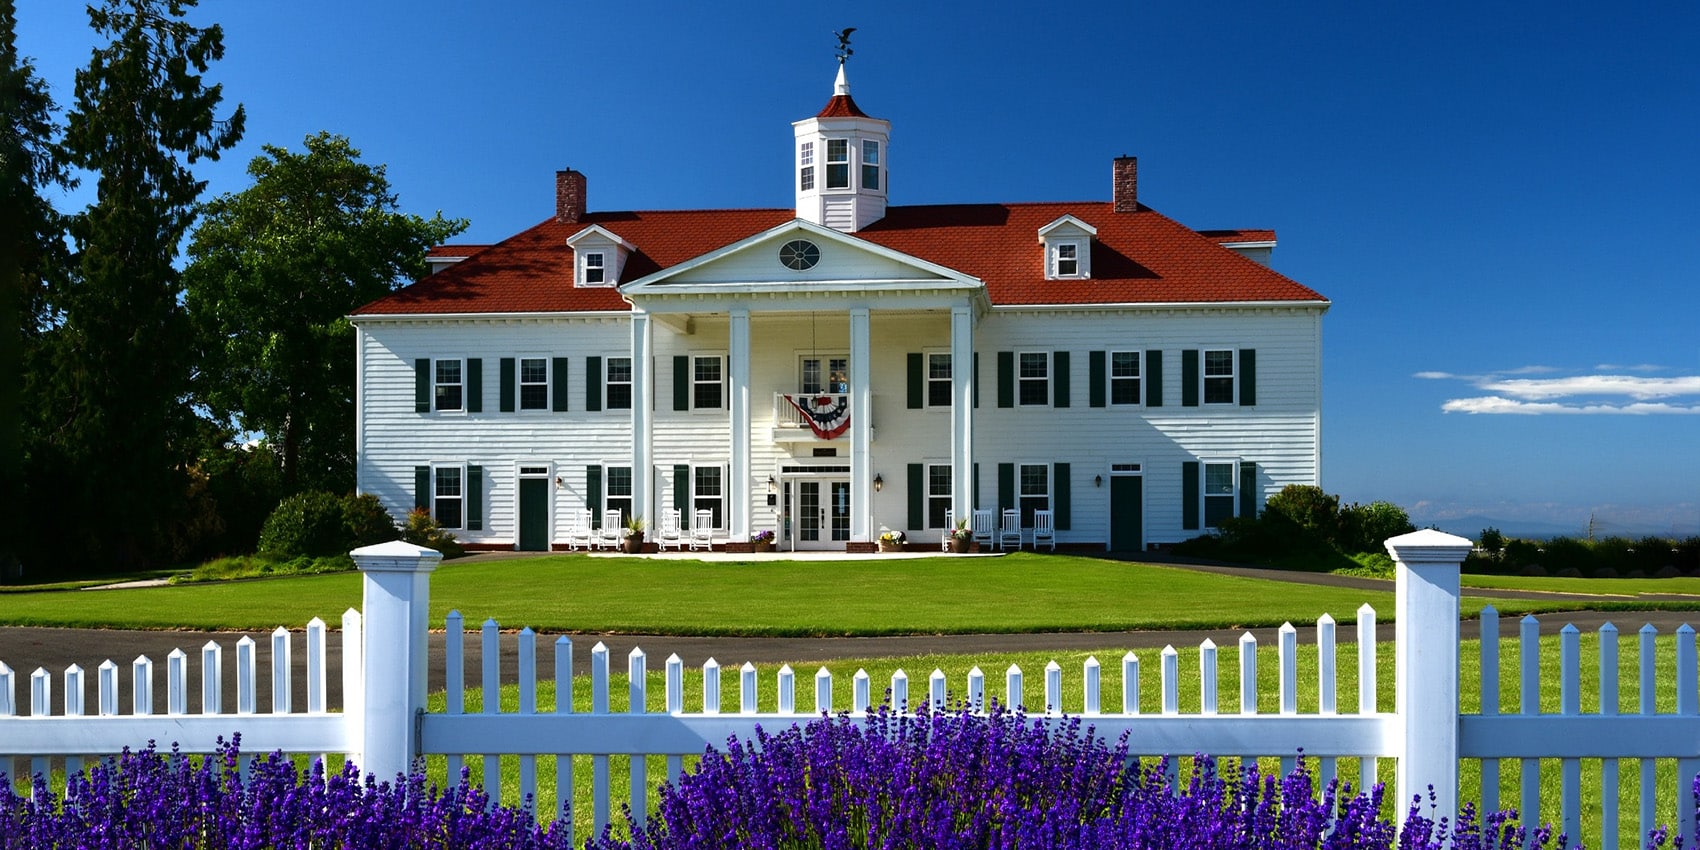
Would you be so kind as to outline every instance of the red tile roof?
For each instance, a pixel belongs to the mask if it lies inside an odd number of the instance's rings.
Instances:
[[[1115,213],[1109,201],[889,207],[886,216],[853,236],[983,279],[991,303],[997,306],[1143,303],[1316,302],[1326,300],[1316,292],[1219,244],[1216,237],[1195,232],[1143,206],[1135,213]],[[574,288],[573,255],[565,239],[596,223],[636,245],[620,279],[633,281],[791,221],[793,209],[594,212],[571,224],[549,219],[466,260],[356,310],[356,315],[624,311],[630,308],[614,288]],[[1043,252],[1037,229],[1068,213],[1098,228],[1091,255],[1091,280],[1045,280]],[[1273,233],[1268,231],[1233,231],[1240,234]]]
[[[816,118],[836,118],[851,117],[866,118],[870,117],[857,106],[851,96],[847,94],[833,96],[826,106],[817,114]]]
[[[1196,231],[1201,235],[1219,244],[1230,244],[1252,242],[1272,242],[1276,241],[1275,231],[1268,229],[1214,229]]]
[[[491,246],[484,244],[446,244],[429,247],[426,254],[427,258],[467,258]]]

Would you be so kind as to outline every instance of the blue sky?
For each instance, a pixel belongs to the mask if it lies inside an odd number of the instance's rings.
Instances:
[[[894,204],[1108,199],[1113,156],[1139,156],[1141,201],[1194,228],[1276,228],[1275,267],[1334,300],[1324,324],[1324,487],[1349,501],[1390,500],[1449,530],[1473,535],[1483,515],[1514,529],[1548,524],[1579,531],[1592,515],[1603,532],[1700,533],[1700,59],[1700,5],[1689,0],[1630,4],[1528,3],[1073,3],[1043,11],[1031,3],[501,3],[491,13],[461,2],[204,3],[191,20],[224,24],[227,55],[208,75],[248,109],[247,137],[235,152],[200,169],[216,194],[246,187],[245,164],[265,143],[293,147],[319,129],[347,135],[370,162],[385,163],[404,210],[470,218],[466,241],[497,241],[550,215],[556,168],[586,171],[592,209],[789,206],[791,121],[814,114],[830,95],[835,29],[856,26],[851,84],[862,108],[892,122],[891,191]],[[19,0],[20,44],[64,103],[93,43],[79,3]]]

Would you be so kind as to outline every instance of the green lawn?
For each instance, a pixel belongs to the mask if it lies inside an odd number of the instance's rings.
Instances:
[[[1524,590],[1559,593],[1599,595],[1618,595],[1631,599],[1646,594],[1696,596],[1695,603],[1700,604],[1700,578],[1642,579],[1617,579],[1530,577],[1486,575],[1463,575],[1462,580],[1463,588],[1482,588]]]
[[[1225,576],[1174,568],[1079,557],[1020,553],[998,558],[945,558],[838,561],[715,562],[566,555],[524,559],[448,562],[432,575],[432,623],[457,608],[472,625],[494,616],[505,627],[553,631],[798,636],[1029,632],[1261,626],[1309,622],[1326,612],[1349,623],[1360,605],[1369,602],[1386,622],[1393,617],[1392,591],[1375,592]],[[0,625],[222,630],[297,626],[318,615],[334,626],[344,609],[360,606],[360,575],[347,573],[107,591],[44,591],[7,593],[0,609]],[[1506,615],[1580,608],[1582,601],[1494,601]],[[1463,611],[1474,615],[1485,602],[1466,597]],[[1629,607],[1653,607],[1626,599]]]

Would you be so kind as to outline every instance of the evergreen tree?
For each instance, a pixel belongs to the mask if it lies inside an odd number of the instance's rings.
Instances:
[[[306,138],[304,154],[269,145],[249,165],[252,187],[208,202],[189,250],[191,261],[185,272],[186,300],[199,347],[195,395],[217,418],[233,418],[244,431],[263,432],[281,462],[286,491],[316,489],[343,492],[354,488],[354,332],[345,317],[356,308],[422,276],[426,249],[466,229],[466,221],[401,214],[382,167],[365,164],[346,138],[322,132]]]
[[[75,74],[75,104],[68,116],[64,145],[68,162],[97,179],[97,201],[70,219],[75,255],[65,284],[53,293],[55,320],[48,343],[54,368],[37,403],[47,412],[42,456],[32,458],[44,498],[33,499],[41,514],[36,532],[54,537],[72,566],[124,568],[171,558],[174,525],[184,521],[188,467],[196,453],[194,418],[188,400],[192,353],[179,273],[173,266],[204,186],[188,168],[202,157],[214,159],[240,139],[245,116],[240,106],[223,121],[215,115],[222,99],[221,86],[204,84],[202,75],[224,52],[219,26],[197,27],[183,19],[195,0],[105,0],[88,8],[92,28],[112,41],[94,51],[88,66]]]

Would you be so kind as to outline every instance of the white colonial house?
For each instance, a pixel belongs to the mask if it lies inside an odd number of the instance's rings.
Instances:
[[[584,174],[556,173],[556,215],[495,245],[436,248],[429,277],[358,310],[358,484],[398,515],[422,506],[473,548],[541,550],[568,546],[586,509],[597,526],[611,509],[654,521],[675,511],[688,527],[706,510],[715,546],[739,548],[756,532],[775,531],[782,549],[865,550],[886,527],[937,547],[951,518],[1014,507],[1030,539],[1036,511],[1046,511],[1060,546],[1081,551],[1136,550],[1201,534],[1225,517],[1250,514],[1283,485],[1319,483],[1321,323],[1329,301],[1268,267],[1272,231],[1194,231],[1137,202],[1135,159],[1114,159],[1111,201],[888,206],[889,122],[865,115],[851,99],[841,65],[834,95],[819,115],[793,123],[792,169],[796,204],[782,209],[595,211],[587,208]]]

